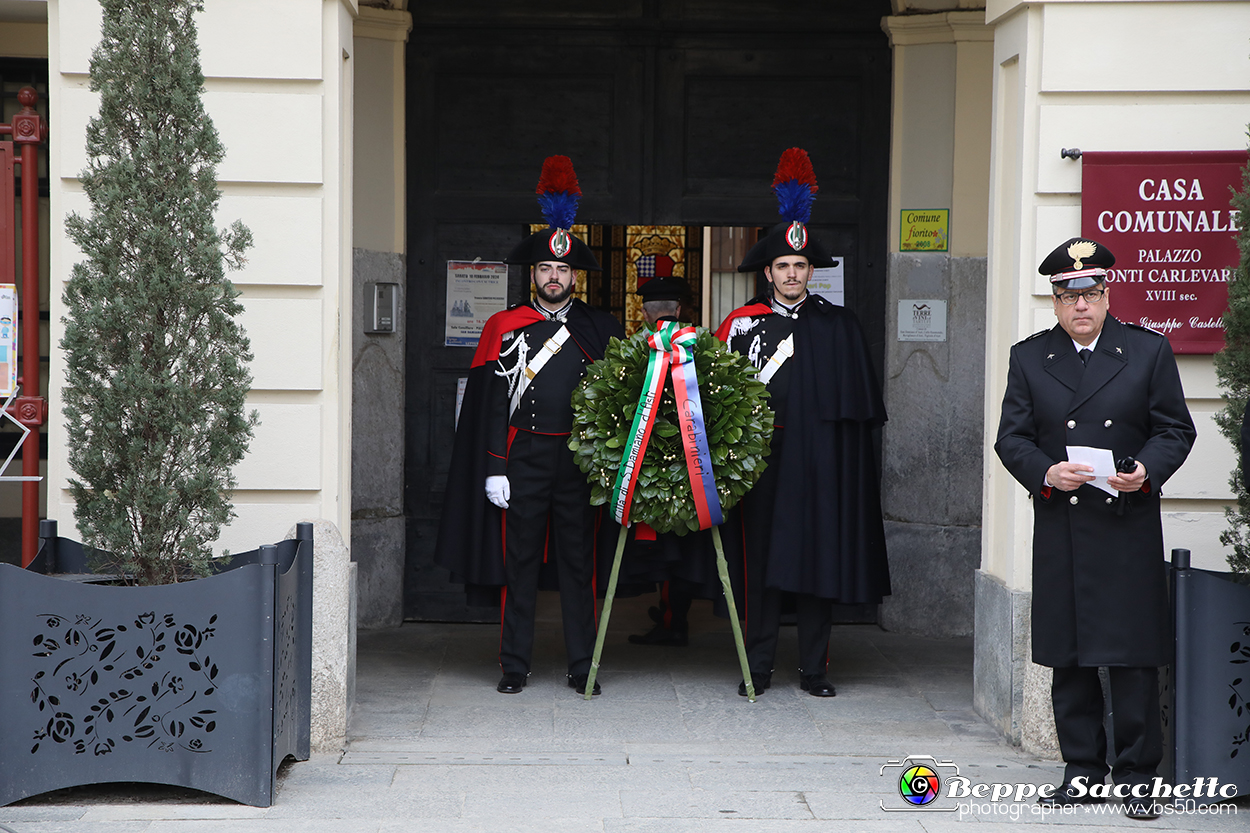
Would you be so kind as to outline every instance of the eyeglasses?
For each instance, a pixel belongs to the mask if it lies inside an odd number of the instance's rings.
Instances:
[[[1106,289],[1091,289],[1081,292],[1067,292],[1055,293],[1055,297],[1065,306],[1071,306],[1075,304],[1079,297],[1083,297],[1087,303],[1092,305],[1100,302],[1106,293]]]

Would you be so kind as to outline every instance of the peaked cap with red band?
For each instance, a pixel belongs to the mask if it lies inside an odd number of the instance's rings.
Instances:
[[[818,189],[814,172],[808,154],[800,148],[790,148],[783,152],[776,171],[772,188],[778,199],[779,212],[784,219],[751,248],[738,268],[739,272],[758,271],[771,264],[776,258],[791,255],[803,255],[815,267],[833,266],[835,261],[811,236],[807,227],[810,217],[812,204]]]
[[[536,191],[539,205],[549,227],[533,234],[520,242],[504,260],[509,264],[532,265],[542,262],[563,262],[576,269],[600,272],[602,268],[588,246],[570,232],[575,219],[581,192],[571,161],[567,156],[552,156],[545,159]]]
[[[1048,276],[1054,288],[1060,290],[1080,290],[1095,286],[1105,281],[1109,268],[1115,264],[1115,255],[1104,246],[1087,238],[1075,237],[1063,242],[1051,252],[1039,266],[1039,274]]]

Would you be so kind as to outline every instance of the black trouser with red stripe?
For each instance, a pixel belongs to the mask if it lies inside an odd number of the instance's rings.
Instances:
[[[775,659],[784,591],[764,586],[772,527],[776,516],[777,471],[785,432],[779,428],[774,431],[768,464],[760,478],[744,498],[742,504],[746,585],[745,638],[749,667],[752,673],[772,673]],[[825,675],[832,620],[832,600],[806,594],[794,594],[798,629],[800,675]]]
[[[594,508],[590,503],[590,487],[584,473],[575,465],[573,453],[567,447],[568,435],[545,435],[518,431],[508,451],[507,473],[511,494],[505,517],[506,572],[507,584],[501,622],[500,664],[503,672],[529,673],[534,639],[538,584],[545,551],[556,566],[559,583],[565,646],[569,674],[588,674],[595,640],[594,549]]]

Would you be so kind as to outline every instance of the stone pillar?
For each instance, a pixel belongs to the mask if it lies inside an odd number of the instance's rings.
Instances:
[[[952,11],[894,16],[882,21],[892,45],[894,66],[887,313],[886,402],[889,417],[883,441],[883,502],[894,592],[882,605],[881,622],[885,628],[934,636],[964,636],[973,633],[974,572],[981,561],[981,463],[983,430],[984,332],[992,31],[984,25],[984,12]],[[914,210],[950,209],[948,244],[945,251],[905,252],[900,239],[901,213]],[[940,301],[947,307],[945,341],[899,341],[896,310],[910,310],[913,301]]]
[[[411,24],[411,15],[402,10],[361,7],[355,26],[355,187],[353,273],[353,308],[359,311],[352,325],[352,409],[353,427],[351,555],[359,567],[359,621],[362,628],[396,626],[402,621],[404,561],[406,541],[403,502],[405,346],[404,292],[406,288],[404,122],[404,47]],[[396,330],[391,333],[369,333],[364,330],[368,291],[378,282],[398,285]]]
[[[354,613],[355,569],[338,529],[332,522],[322,519],[305,519],[314,524],[311,750],[315,753],[334,753],[342,750],[346,741],[348,719],[354,702],[355,684],[356,630]],[[284,539],[295,538],[296,527],[292,525]]]

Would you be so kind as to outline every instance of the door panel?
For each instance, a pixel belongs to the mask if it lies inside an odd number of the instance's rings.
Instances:
[[[768,185],[782,150],[797,145],[810,152],[821,188],[812,215],[812,232],[846,263],[847,303],[863,322],[879,370],[883,358],[886,207],[889,135],[889,48],[877,22],[889,3],[673,0],[646,0],[592,9],[584,3],[567,3],[567,15],[538,3],[467,0],[467,5],[419,4],[408,49],[407,97],[408,187],[407,433],[405,505],[409,523],[404,616],[445,620],[497,618],[497,611],[466,609],[460,590],[431,562],[452,446],[456,380],[467,373],[473,350],[443,347],[447,259],[501,260],[539,216],[534,190],[544,157],[559,153],[572,157],[583,192],[578,222],[608,226],[643,224],[768,226],[780,219]],[[514,266],[509,275],[509,302],[528,298],[526,270]]]

